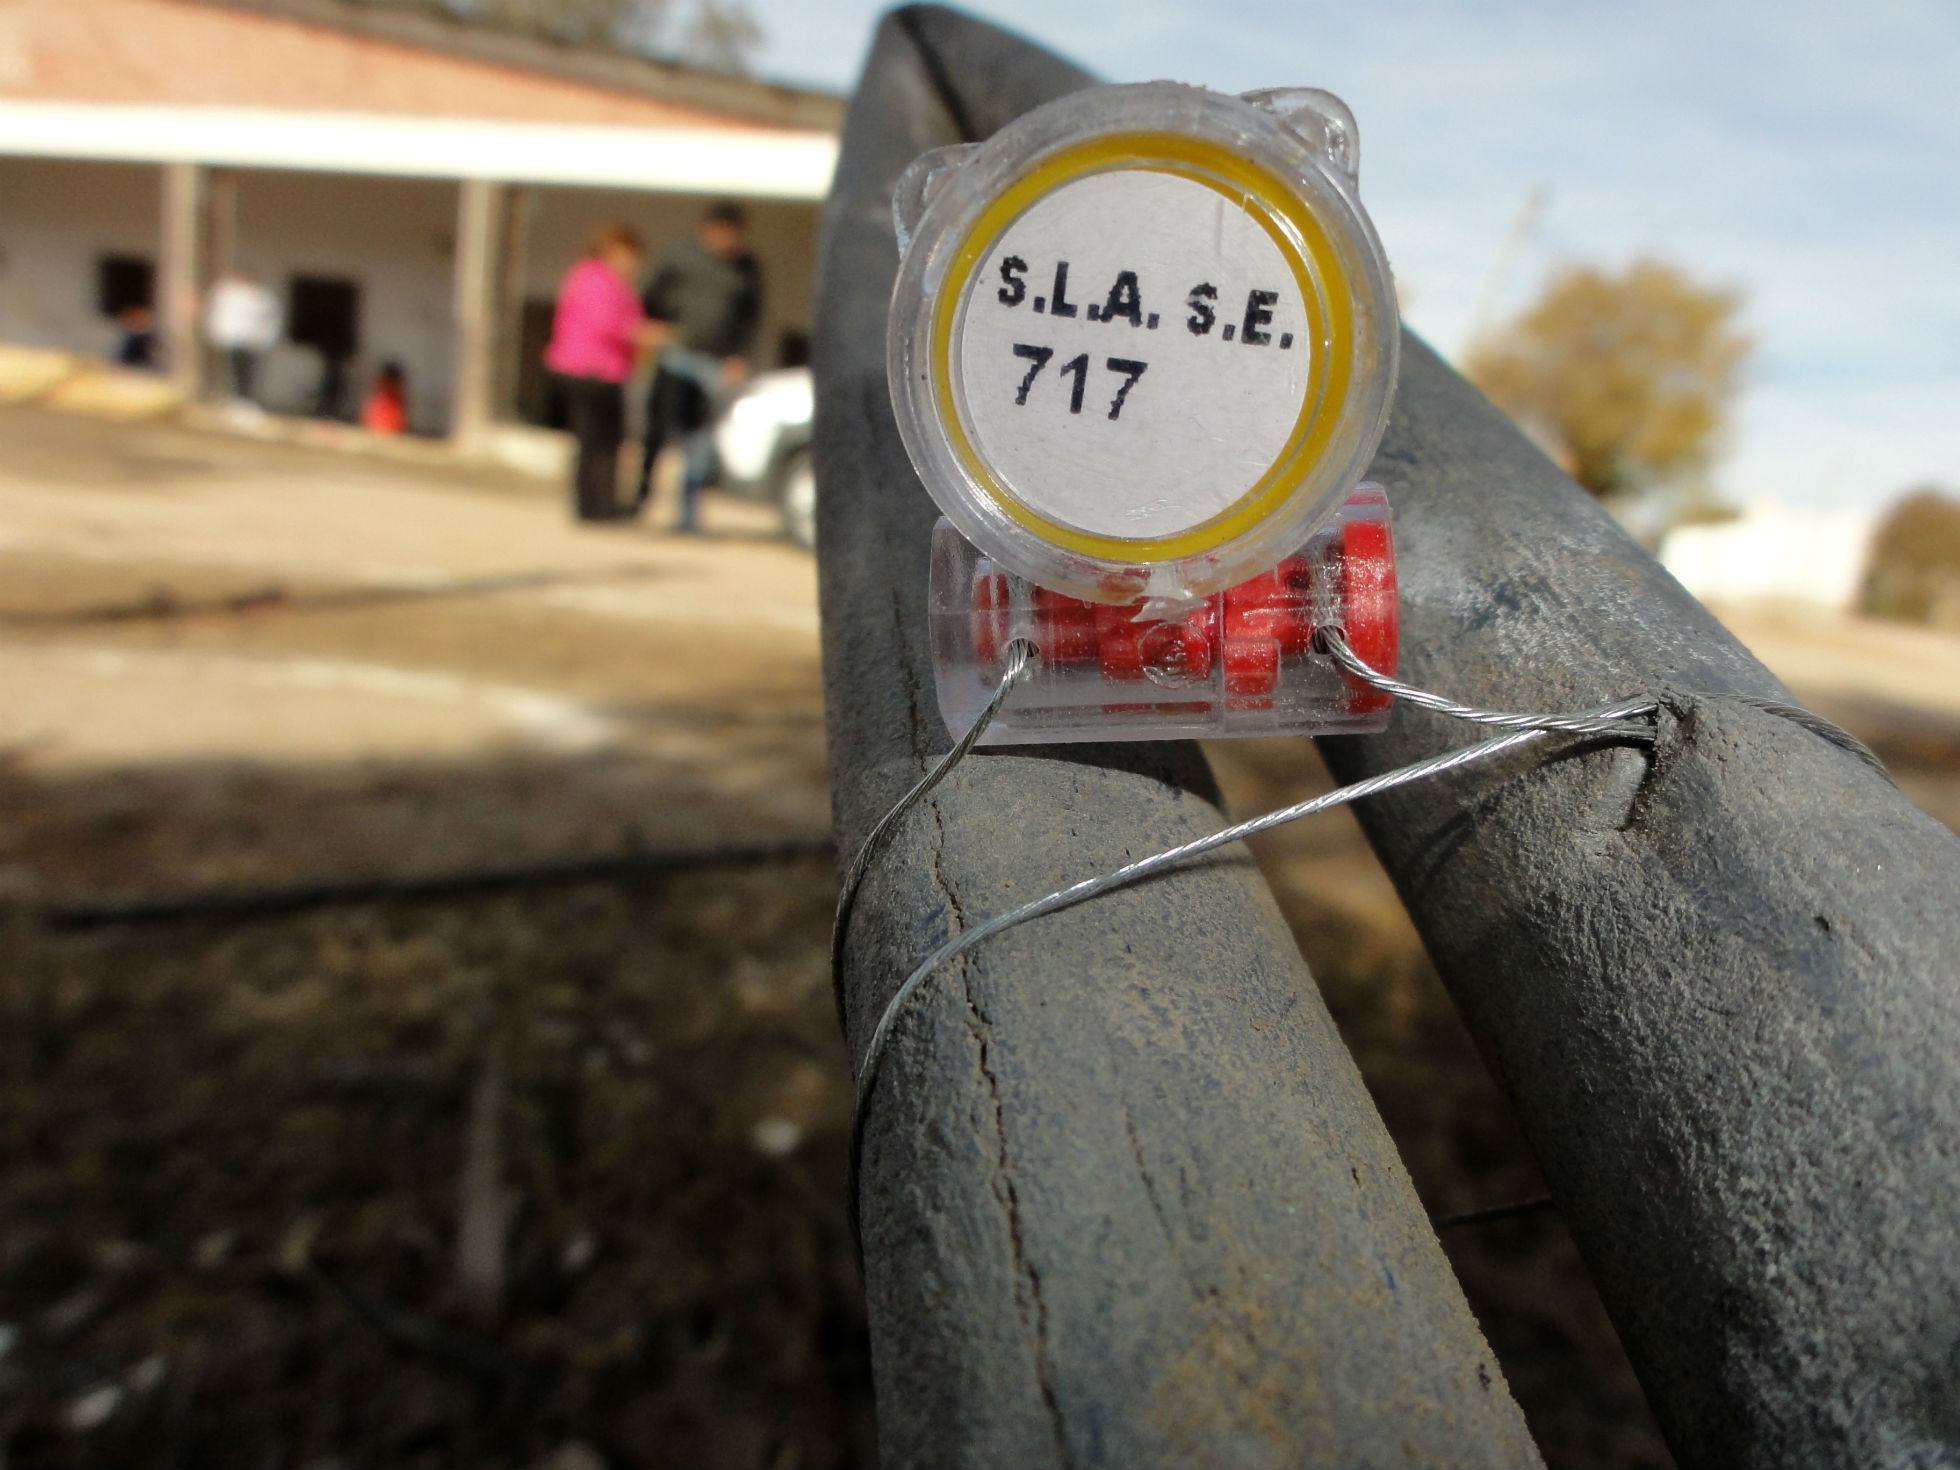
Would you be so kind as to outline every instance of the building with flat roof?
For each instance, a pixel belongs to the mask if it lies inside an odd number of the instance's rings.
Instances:
[[[383,361],[406,367],[412,428],[474,448],[503,421],[542,415],[540,358],[557,283],[596,226],[617,218],[639,229],[656,251],[716,199],[741,199],[766,285],[759,367],[796,359],[807,339],[818,211],[834,167],[840,99],[612,52],[596,52],[349,0],[0,0],[0,341],[108,356],[125,306],[154,307],[168,372],[188,398],[203,393],[215,367],[199,331],[205,290],[226,271],[249,271],[284,297],[286,338],[263,361],[259,397],[277,412],[347,411]],[[323,405],[320,390],[339,379],[346,387]]]

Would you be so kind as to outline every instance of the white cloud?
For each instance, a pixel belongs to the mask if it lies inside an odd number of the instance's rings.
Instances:
[[[1960,481],[1960,218],[1960,11],[1940,0],[1804,1],[1726,8],[1685,2],[1574,6],[1543,0],[1416,0],[1360,6],[1277,0],[1078,0],[995,0],[977,7],[1114,80],[1169,76],[1231,90],[1293,82],[1330,86],[1353,106],[1363,131],[1362,187],[1406,291],[1410,322],[1446,352],[1458,349],[1512,219],[1534,186],[1551,190],[1543,222],[1510,275],[1504,306],[1520,305],[1552,266],[1568,260],[1620,262],[1648,252],[1744,290],[1759,349],[1729,461],[1717,478],[1735,496],[1776,492],[1814,504],[1873,504],[1924,478]],[[764,69],[850,86],[879,8],[857,0],[751,0],[771,39]]]

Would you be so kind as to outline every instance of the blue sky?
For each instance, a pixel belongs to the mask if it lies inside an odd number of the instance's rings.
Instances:
[[[1170,77],[1232,91],[1287,83],[1326,86],[1347,100],[1361,124],[1363,194],[1391,255],[1409,322],[1448,355],[1457,355],[1525,198],[1543,188],[1547,204],[1503,280],[1496,315],[1510,314],[1563,262],[1621,263],[1648,252],[1746,293],[1745,323],[1759,344],[1716,485],[1733,501],[1765,494],[1809,506],[1874,507],[1929,479],[1960,493],[1960,5],[1948,0],[1789,1],[1777,4],[1415,0],[1339,5],[1268,0],[985,0],[968,8],[1059,49],[1112,81]],[[849,89],[882,6],[867,0],[747,0],[769,37],[758,66],[767,75]]]

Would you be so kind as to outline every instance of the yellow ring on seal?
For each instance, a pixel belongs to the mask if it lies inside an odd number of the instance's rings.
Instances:
[[[1338,425],[1354,369],[1353,288],[1344,255],[1298,189],[1219,143],[1172,133],[1133,132],[1107,135],[1060,150],[996,198],[975,220],[951,261],[933,313],[928,370],[941,424],[960,464],[1007,516],[1052,545],[1104,561],[1143,563],[1172,561],[1213,550],[1258,525],[1286,501],[1325,450]],[[980,267],[1010,225],[1049,192],[1092,174],[1130,170],[1165,172],[1204,185],[1246,209],[1268,233],[1294,273],[1317,346],[1299,416],[1285,445],[1253,486],[1227,509],[1188,531],[1165,537],[1131,539],[1091,534],[1039,514],[1010,493],[974,446],[952,390],[952,340]]]

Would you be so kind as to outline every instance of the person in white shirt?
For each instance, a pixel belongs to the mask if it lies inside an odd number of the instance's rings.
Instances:
[[[276,295],[247,271],[232,271],[221,277],[212,287],[206,300],[205,325],[207,340],[225,355],[232,398],[251,402],[257,357],[278,343],[283,331],[283,315]]]

